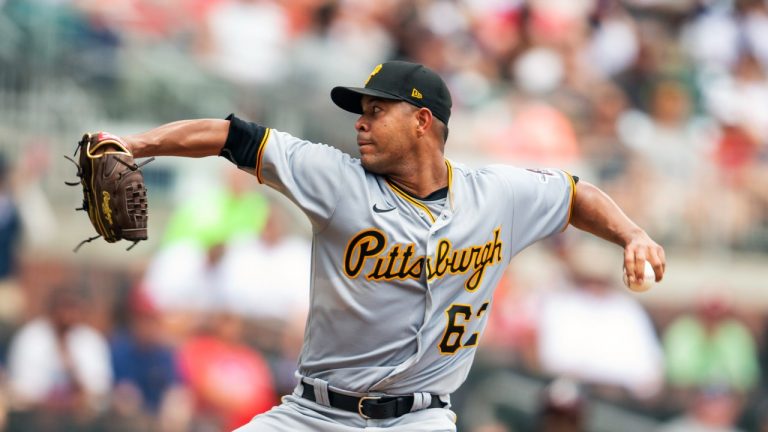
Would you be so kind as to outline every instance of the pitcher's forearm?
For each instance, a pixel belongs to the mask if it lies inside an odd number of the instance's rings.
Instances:
[[[630,220],[609,196],[596,187],[582,180],[578,183],[572,213],[571,224],[577,228],[588,232],[623,247],[635,236],[643,230]]]
[[[183,120],[166,124],[145,132],[123,137],[133,155],[138,158],[154,156],[173,156],[196,157],[215,156],[219,154],[226,141],[229,128],[229,121],[218,119],[199,119],[195,120]]]
[[[630,286],[637,281],[643,281],[646,261],[653,267],[657,282],[661,281],[665,273],[666,261],[664,249],[649,237],[647,233],[633,222],[618,206],[609,196],[596,187],[586,182],[579,182],[577,187],[571,220],[571,224],[580,229],[612,242],[624,248],[624,265]]]

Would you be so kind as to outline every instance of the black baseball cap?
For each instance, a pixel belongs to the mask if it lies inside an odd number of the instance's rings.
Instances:
[[[369,76],[364,87],[348,87],[338,86],[332,89],[331,96],[333,102],[341,108],[352,113],[362,114],[361,100],[363,95],[392,100],[401,100],[418,107],[428,108],[434,116],[447,125],[449,120],[452,103],[450,93],[445,83],[439,75],[430,69],[420,64],[402,61],[390,61],[376,66]]]

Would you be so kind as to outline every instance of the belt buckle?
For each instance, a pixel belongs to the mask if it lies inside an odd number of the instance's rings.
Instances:
[[[377,400],[381,399],[381,396],[364,396],[359,399],[358,404],[358,413],[362,418],[367,420],[372,418],[364,414],[362,410],[364,401],[369,400]]]

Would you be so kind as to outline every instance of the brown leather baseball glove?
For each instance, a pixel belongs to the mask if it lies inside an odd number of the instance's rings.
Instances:
[[[75,253],[85,243],[101,237],[110,243],[124,239],[133,242],[128,251],[140,241],[147,239],[148,206],[147,191],[140,168],[155,158],[151,158],[138,165],[124,143],[119,137],[103,132],[93,134],[85,134],[78,144],[75,154],[80,153],[79,163],[67,156],[64,156],[77,165],[80,182],[64,182],[70,186],[82,185],[84,197],[82,207],[76,209],[86,211],[92,224],[99,235],[85,240],[74,249]]]

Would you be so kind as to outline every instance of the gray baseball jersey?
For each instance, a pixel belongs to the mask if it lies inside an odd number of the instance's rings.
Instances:
[[[426,205],[383,177],[366,171],[358,160],[332,147],[316,144],[230,116],[231,124],[228,140],[221,154],[269,186],[281,192],[301,208],[311,221],[313,233],[310,309],[299,366],[300,375],[327,381],[331,386],[355,392],[378,392],[394,395],[421,392],[450,395],[466,378],[491,307],[493,292],[511,258],[532,243],[567,227],[575,186],[572,176],[559,170],[527,170],[498,164],[475,170],[446,160],[449,176],[448,194],[442,205]]]

